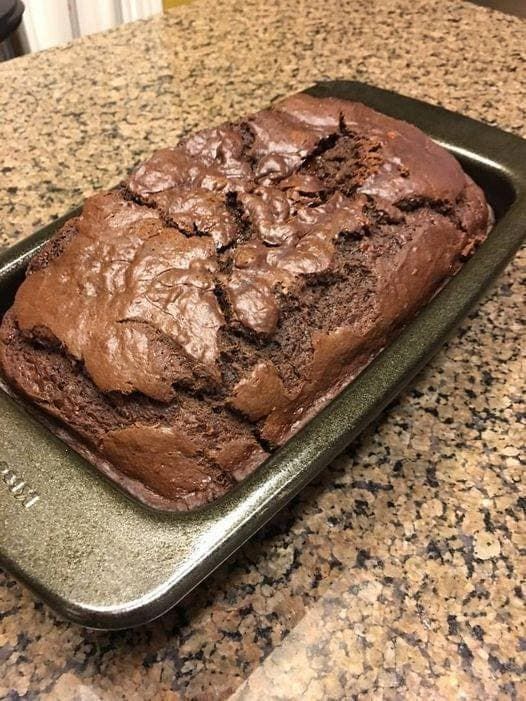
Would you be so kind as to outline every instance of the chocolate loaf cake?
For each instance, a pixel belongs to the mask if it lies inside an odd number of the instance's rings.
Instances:
[[[411,125],[389,118],[360,104],[299,94],[245,119],[193,134],[141,163],[119,189],[87,198],[81,216],[70,220],[34,259],[0,328],[0,364],[10,386],[58,420],[57,431],[107,473],[150,502],[186,510],[214,499],[250,473],[347,385],[441,287],[486,236],[490,218],[484,196],[452,156]]]

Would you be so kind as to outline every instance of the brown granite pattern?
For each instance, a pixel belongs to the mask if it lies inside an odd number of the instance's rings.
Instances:
[[[522,255],[511,265],[489,297],[464,324],[459,334],[390,410],[243,550],[170,614],[138,630],[97,634],[60,621],[7,575],[0,577],[0,699],[227,699],[387,699],[526,699],[523,583],[526,573],[520,550],[526,545],[524,480],[520,454],[524,409],[524,306],[520,288],[526,258]],[[441,104],[526,136],[525,24],[518,19],[459,2],[427,0],[380,0],[309,3],[208,0],[65,47],[0,65],[0,202],[2,242],[12,242],[75,204],[89,191],[115,183],[127,166],[186,132],[265,105],[275,96],[295,91],[319,78],[357,78]]]

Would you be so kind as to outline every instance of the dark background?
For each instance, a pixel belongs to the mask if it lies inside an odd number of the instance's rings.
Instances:
[[[526,0],[470,0],[476,4],[500,10],[500,11],[526,18]]]

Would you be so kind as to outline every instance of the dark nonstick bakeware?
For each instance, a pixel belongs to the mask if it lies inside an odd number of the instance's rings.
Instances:
[[[235,551],[339,453],[388,404],[435,353],[519,247],[526,231],[526,141],[446,110],[364,84],[342,81],[321,83],[308,90],[309,94],[358,100],[389,115],[414,123],[457,156],[463,166],[483,188],[496,216],[496,224],[488,239],[463,269],[347,389],[249,478],[216,502],[191,513],[174,514],[149,509],[127,497],[98,474],[94,468],[50,432],[4,392],[0,391],[0,563],[63,616],[86,626],[113,629],[137,625],[155,618],[171,607]],[[1,312],[9,306],[30,257],[73,212],[8,250],[0,259]]]

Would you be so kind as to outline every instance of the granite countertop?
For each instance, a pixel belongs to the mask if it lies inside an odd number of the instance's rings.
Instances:
[[[238,554],[172,612],[142,629],[111,633],[91,632],[59,620],[8,575],[0,575],[0,699],[228,699],[422,699],[525,698],[523,590],[525,568],[519,552],[525,541],[519,446],[524,389],[521,385],[521,276],[524,254],[509,267],[485,302],[464,323],[459,333],[380,420]],[[463,2],[427,0],[329,0],[313,3],[206,0],[57,49],[0,64],[0,244],[16,241],[70,208],[95,189],[111,186],[138,160],[189,131],[266,105],[273,97],[297,90],[320,78],[355,78],[433,102],[526,136],[526,22]]]

